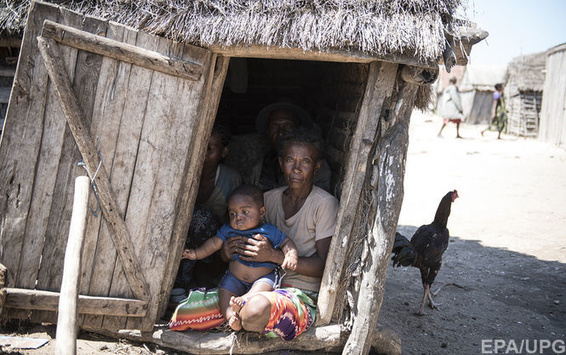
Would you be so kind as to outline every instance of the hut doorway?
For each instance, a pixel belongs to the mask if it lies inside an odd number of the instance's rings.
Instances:
[[[248,58],[231,58],[228,72],[215,120],[230,127],[233,135],[226,164],[238,169],[244,181],[248,183],[246,176],[249,168],[259,161],[268,148],[265,139],[257,132],[255,124],[257,114],[267,105],[280,101],[292,102],[308,112],[315,125],[315,129],[322,137],[326,143],[326,151],[325,158],[329,164],[332,172],[332,180],[328,191],[340,199],[341,185],[345,160],[365,90],[369,68],[369,64],[359,63],[346,63]]]
[[[244,182],[251,183],[248,179],[250,170],[261,161],[270,148],[266,138],[257,131],[255,123],[257,114],[267,105],[283,100],[292,102],[308,112],[326,144],[324,157],[330,166],[332,178],[327,190],[340,200],[351,140],[355,137],[359,112],[365,97],[370,65],[366,63],[345,63],[297,60],[244,58],[230,58],[230,63],[217,111],[216,122],[229,127],[232,133],[228,154],[223,163],[234,169],[238,170]],[[361,185],[352,185],[355,191],[349,194],[350,199],[356,201],[361,191]],[[360,160],[367,159],[369,151],[357,156]],[[375,132],[367,129],[365,133],[374,139]],[[173,268],[170,272],[174,273],[178,270]],[[352,227],[346,224],[345,229]],[[349,159],[355,163],[357,159]]]

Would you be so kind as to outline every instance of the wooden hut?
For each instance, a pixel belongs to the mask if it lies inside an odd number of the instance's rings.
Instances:
[[[539,139],[556,145],[562,147],[566,147],[566,50],[566,44],[562,44],[549,49],[546,53],[546,76],[544,84],[542,109],[540,122]]]
[[[472,124],[490,123],[491,118],[491,111],[493,103],[494,84],[505,82],[506,66],[496,65],[468,65],[461,82],[459,86],[465,118],[465,122]]]
[[[100,213],[89,215],[82,259],[79,308],[81,328],[105,332],[133,329],[116,334],[137,334],[144,340],[193,353],[227,353],[232,344],[223,333],[200,334],[172,332],[155,326],[166,309],[189,224],[209,134],[217,116],[241,128],[238,134],[250,131],[259,108],[281,96],[290,96],[309,111],[327,139],[327,157],[333,169],[340,209],[318,303],[317,327],[289,343],[249,336],[244,347],[234,347],[234,353],[252,353],[285,348],[312,350],[342,346],[345,353],[366,353],[377,337],[376,322],[383,297],[386,270],[403,197],[403,182],[410,115],[414,107],[426,107],[439,62],[465,64],[472,45],[488,35],[483,31],[465,29],[452,16],[460,1],[347,1],[317,2],[222,0],[179,1],[146,1],[67,1],[65,7],[39,2],[31,2],[0,148],[0,183],[1,205],[0,263],[7,267],[7,286],[3,288],[3,317],[53,322],[61,283],[63,257],[69,225],[74,177],[89,174],[96,188],[89,205],[100,206]]]
[[[505,88],[506,106],[508,112],[508,120],[507,133],[523,137],[537,137],[542,103],[543,89],[545,77],[546,53],[541,52],[526,55],[514,58],[508,65],[506,77],[507,77]]]

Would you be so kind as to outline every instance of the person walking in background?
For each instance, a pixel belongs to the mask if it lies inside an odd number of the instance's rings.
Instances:
[[[493,129],[498,131],[498,135],[497,139],[501,139],[501,134],[506,126],[507,122],[507,114],[504,96],[503,91],[504,87],[503,84],[495,84],[495,91],[493,95],[493,102],[491,114],[492,114],[492,119],[490,124],[486,129],[481,132],[482,137],[485,131]]]
[[[462,138],[459,133],[459,129],[463,118],[464,118],[460,95],[459,91],[456,85],[457,81],[456,77],[452,76],[450,79],[450,85],[445,88],[443,92],[439,113],[443,118],[443,123],[441,128],[438,134],[438,138],[442,136],[442,132],[448,122],[452,122],[456,124],[456,138]]]

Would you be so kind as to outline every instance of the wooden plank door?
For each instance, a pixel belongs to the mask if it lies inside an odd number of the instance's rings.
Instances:
[[[89,174],[93,179],[97,194],[91,194],[90,206],[101,211],[89,216],[82,265],[79,311],[83,327],[111,329],[131,328],[150,330],[164,308],[173,282],[183,242],[187,232],[208,136],[213,123],[228,62],[225,58],[218,58],[209,51],[144,33],[113,23],[75,13],[50,4],[33,2],[29,16],[0,150],[0,179],[2,228],[0,232],[0,262],[8,268],[8,291],[6,304],[9,315],[30,317],[37,320],[52,320],[62,275],[62,265],[70,218],[73,183],[75,176]]]

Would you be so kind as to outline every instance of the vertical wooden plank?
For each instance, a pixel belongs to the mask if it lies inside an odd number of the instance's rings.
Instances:
[[[38,279],[38,288],[48,290],[59,290],[62,278],[62,264],[66,241],[61,235],[67,235],[69,228],[73,195],[72,190],[73,182],[76,177],[86,172],[76,165],[82,158],[78,150],[75,139],[67,127],[65,134],[61,158],[59,162],[57,178],[49,219],[48,229],[45,234],[46,242],[42,257],[42,264],[48,267],[41,267]],[[79,51],[76,59],[74,81],[72,74],[70,77],[73,82],[73,88],[82,108],[87,122],[91,122],[92,118],[95,88],[97,84],[102,60],[102,56],[83,51]],[[83,30],[94,33],[105,33],[107,22],[91,17],[83,18],[80,14],[72,13],[63,10],[63,17],[64,21],[77,27],[77,21],[82,20]],[[62,50],[67,46],[59,46]]]
[[[124,103],[124,88],[127,82],[131,66],[105,56],[102,61],[100,73],[96,90],[93,111],[93,118],[91,134],[96,139],[105,166],[111,175],[117,139],[120,129],[120,124]],[[88,224],[82,260],[81,290],[82,294],[88,294],[91,279],[95,263],[94,257],[96,252],[101,225],[104,220],[98,211],[96,216],[90,212],[88,216]],[[124,27],[110,23],[105,37],[121,41],[124,34]],[[89,203],[92,209],[96,209],[97,204],[96,196],[91,196]],[[120,206],[123,210],[124,206]]]
[[[43,255],[45,247],[50,242],[44,237],[48,232],[48,226],[50,215],[50,208],[56,193],[56,180],[59,162],[61,158],[64,135],[66,128],[66,123],[57,97],[49,85],[45,105],[45,121],[39,155],[36,162],[37,169],[35,176],[36,185],[32,196],[25,238],[24,242],[26,246],[22,252],[22,260],[19,267],[18,287],[31,289],[36,287],[36,280],[38,280],[41,269],[40,261],[45,262]],[[69,72],[73,71],[77,50],[68,49],[62,54],[67,61]],[[59,8],[60,13],[59,18],[80,23],[77,13],[62,12]],[[31,268],[32,265],[39,268]]]
[[[369,227],[369,232],[365,242],[369,252],[367,259],[360,261],[365,265],[361,271],[361,277],[360,288],[353,312],[355,317],[350,335],[343,350],[343,354],[367,354],[372,344],[373,336],[377,329],[377,321],[384,294],[386,273],[389,261],[390,252],[394,238],[403,198],[403,184],[408,142],[408,127],[415,97],[418,88],[416,84],[404,83],[399,85],[400,90],[395,109],[394,119],[389,123],[381,122],[381,133],[372,160],[374,164],[367,164],[372,171],[372,178],[367,187],[371,192]]]
[[[209,52],[200,48],[173,43],[170,55],[185,56],[196,62],[203,63],[204,74],[199,82],[178,78],[173,89],[178,98],[182,98],[183,105],[179,105],[173,100],[168,110],[171,115],[172,123],[167,140],[162,143],[160,163],[150,211],[148,218],[149,222],[145,234],[146,241],[141,248],[140,258],[151,265],[147,270],[149,279],[158,281],[151,286],[154,298],[149,307],[147,319],[139,321],[134,319],[128,320],[128,328],[138,328],[149,330],[160,315],[160,311],[164,302],[168,300],[168,292],[162,288],[164,279],[174,277],[178,267],[169,268],[169,258],[177,256],[170,254],[171,246],[180,235],[173,235],[176,222],[185,224],[187,231],[190,218],[179,221],[179,201],[183,199],[182,193],[187,177],[183,174],[188,168],[190,182],[194,184],[198,180],[204,157],[204,147],[213,125],[217,104],[216,98],[210,96],[212,87],[214,66]],[[212,103],[216,103],[214,110],[209,109]],[[196,192],[191,197],[196,197]]]
[[[379,120],[385,99],[389,96],[394,84],[398,66],[397,64],[382,62],[373,62],[370,66],[364,99],[359,114],[355,132],[351,142],[351,146],[344,181],[350,182],[342,191],[337,219],[336,232],[332,241],[321,286],[318,304],[318,325],[324,325],[330,322],[339,296],[346,290],[339,289],[340,280],[345,276],[345,264],[349,254],[343,252],[352,246],[352,239],[358,237],[351,232],[357,223],[356,217],[362,202],[362,187],[367,177],[367,167],[371,159],[370,153],[376,138]]]
[[[159,74],[141,67],[133,66],[128,91],[129,91],[124,114],[129,115],[135,120],[130,127],[126,127],[126,121],[121,125],[121,129],[125,129],[124,135],[120,134],[117,151],[126,162],[129,169],[121,172],[124,176],[129,178],[128,191],[121,191],[127,198],[127,204],[124,210],[126,224],[130,231],[130,235],[136,238],[134,245],[144,242],[143,229],[151,197],[139,198],[139,188],[152,190],[152,183],[145,183],[143,187],[135,185],[142,183],[144,179],[152,179],[150,166],[158,161],[153,157],[147,156],[144,152],[149,149],[158,149],[154,144],[149,142],[151,135],[166,132],[154,132],[157,128],[152,124],[152,120],[160,121],[159,113],[154,110],[149,104],[149,97],[154,85],[154,77]],[[126,281],[120,261],[116,259],[112,273],[108,294],[113,296],[128,297],[132,294]],[[139,31],[136,40],[136,46],[152,50],[158,50],[160,42],[158,38]],[[109,329],[121,329],[125,328],[127,320],[123,318],[113,317],[104,317],[103,327]],[[135,139],[133,135],[126,137],[127,132],[135,133]],[[97,282],[108,283],[103,278]],[[139,255],[137,248],[134,252]],[[138,173],[142,175],[140,180]]]
[[[177,214],[169,247],[168,257],[159,298],[159,316],[165,312],[180,260],[180,256],[186,239],[192,214],[193,207],[198,189],[198,183],[206,149],[204,137],[209,137],[215,119],[229,65],[229,58],[213,56],[211,60],[211,69],[213,73],[210,87],[203,96],[206,104],[205,113],[198,126],[193,128],[190,141],[194,142],[187,154],[185,167],[182,175],[181,188],[177,205]]]
[[[135,154],[131,154],[128,160],[121,159],[117,148],[120,139],[127,130],[139,129],[127,135],[136,141],[129,145],[137,148],[137,139],[141,123],[134,120],[140,115],[130,115],[122,116],[125,111],[125,105],[128,98],[128,87],[133,65],[106,57],[103,60],[97,89],[93,115],[93,136],[98,137],[100,149],[105,166],[109,171],[112,186],[120,210],[125,211]],[[81,293],[91,295],[108,296],[111,282],[106,275],[112,275],[117,258],[117,252],[104,219],[99,212],[96,218],[91,212],[89,216],[87,233],[83,258]],[[121,25],[114,23],[110,23],[107,32],[107,37],[113,39],[135,44],[137,32],[132,30],[127,30]],[[103,316],[86,315],[81,318],[80,324],[93,328],[99,328],[102,323]],[[96,196],[92,196],[90,206],[96,206]]]
[[[35,245],[25,245],[26,224],[28,219],[35,182],[36,163],[39,153],[43,130],[48,77],[36,44],[36,38],[41,30],[41,25],[44,18],[56,20],[59,15],[58,7],[32,3],[31,10],[22,44],[17,71],[15,77],[0,150],[0,190],[2,197],[0,207],[1,224],[0,237],[0,262],[8,268],[8,283],[14,287],[21,287],[17,280],[21,260],[26,261],[23,251],[38,255],[35,259],[27,260],[26,267],[30,273],[37,273],[41,248],[34,251],[30,250]],[[35,235],[35,241],[39,241],[44,237]]]

